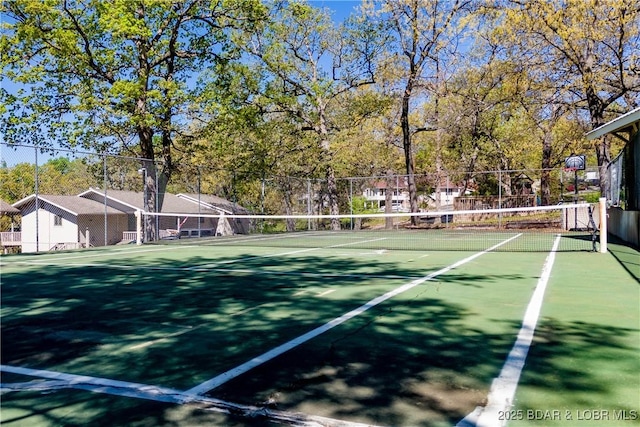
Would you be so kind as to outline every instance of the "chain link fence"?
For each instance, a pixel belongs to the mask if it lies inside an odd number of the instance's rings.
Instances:
[[[194,214],[247,213],[281,215],[320,215],[329,213],[329,190],[325,180],[309,177],[270,176],[266,177],[239,177],[232,171],[185,164],[174,165],[169,179],[163,163],[141,158],[43,147],[8,145],[3,142],[0,146],[0,198],[2,202],[0,227],[3,251],[34,252],[131,243],[136,239],[136,211]],[[563,169],[466,172],[457,171],[415,175],[416,203],[420,211],[447,210],[473,210],[491,208],[533,206],[585,200],[593,203],[600,196],[597,168],[567,173]],[[377,176],[340,178],[336,179],[340,214],[356,214],[410,212],[409,176],[388,174]],[[157,216],[143,223],[143,240],[152,241],[166,237],[165,229],[180,228],[181,224],[161,224]],[[236,225],[233,232],[274,231],[268,220],[258,220],[248,224]],[[290,221],[283,226],[288,230],[319,228],[322,223],[310,220]],[[198,223],[190,226],[195,236],[211,234],[212,226]],[[352,219],[343,221],[343,229],[359,226]],[[545,175],[548,183],[545,191],[540,183]]]

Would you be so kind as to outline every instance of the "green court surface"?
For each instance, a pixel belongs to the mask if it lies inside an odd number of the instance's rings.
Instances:
[[[237,246],[223,240],[197,245],[196,240],[163,245],[128,246],[44,254],[1,257],[2,396],[0,420],[5,426],[52,426],[323,425],[434,426],[475,425],[477,412],[488,404],[494,379],[500,375],[520,332],[534,291],[539,288],[547,265],[550,273],[533,340],[511,404],[500,408],[498,417],[508,418],[508,425],[566,425],[582,422],[591,425],[638,425],[640,394],[640,255],[637,250],[612,243],[609,254],[564,250],[562,238],[552,265],[549,260],[554,237],[545,236],[541,246],[530,252],[403,250],[391,247],[312,241],[307,247]],[[608,410],[607,422],[583,419],[602,415]]]

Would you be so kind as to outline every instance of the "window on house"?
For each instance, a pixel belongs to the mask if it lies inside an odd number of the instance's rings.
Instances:
[[[54,225],[57,226],[62,226],[62,217],[59,215],[55,215],[54,218]]]

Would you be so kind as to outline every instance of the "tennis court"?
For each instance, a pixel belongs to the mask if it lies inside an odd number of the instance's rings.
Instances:
[[[272,235],[179,240],[141,246],[129,245],[69,252],[2,256],[2,424],[9,426],[113,425],[144,426],[228,425],[429,426],[524,424],[564,425],[607,413],[607,425],[637,425],[640,396],[640,269],[637,250],[611,242],[608,254],[592,253],[589,236],[540,233],[530,236],[518,231],[485,234],[477,230],[443,236],[443,241],[478,239],[470,249],[420,247],[419,241],[434,241],[436,233],[396,231],[385,233],[335,234],[297,233],[296,238]],[[525,238],[531,251],[517,246]]]

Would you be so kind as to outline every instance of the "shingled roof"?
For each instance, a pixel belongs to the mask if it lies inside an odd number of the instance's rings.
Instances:
[[[61,195],[46,195],[41,194],[37,197],[41,201],[52,205],[76,215],[105,214],[105,205],[89,199],[85,199],[77,196]],[[19,208],[35,202],[35,195],[32,195],[15,203],[14,202],[14,207]],[[123,212],[107,206],[106,211],[107,214],[123,214]]]
[[[237,213],[238,212],[245,213],[246,211],[238,205],[218,197],[201,195],[201,205],[198,209],[197,195],[189,195],[192,197],[179,197],[185,195],[176,195],[169,193],[165,193],[162,203],[161,213],[194,214],[219,214],[217,207]],[[143,193],[134,191],[112,190],[108,190],[106,194],[108,199],[122,206],[122,208],[130,213],[136,210],[144,210],[144,206]],[[78,195],[82,198],[91,199],[101,203],[104,198],[104,194],[103,190],[95,189],[90,189]],[[211,208],[206,205],[211,204]]]
[[[0,200],[0,214],[3,215],[12,215],[19,214],[20,210],[12,206],[12,205],[1,199]]]

